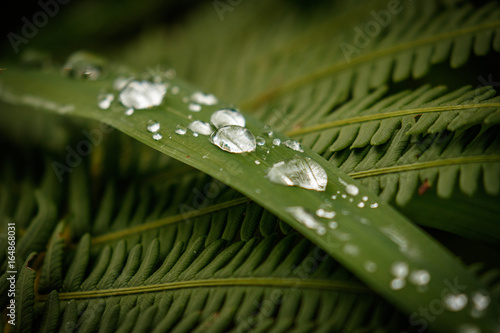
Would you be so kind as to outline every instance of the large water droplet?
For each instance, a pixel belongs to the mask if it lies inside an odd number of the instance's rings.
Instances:
[[[197,133],[203,135],[210,135],[213,131],[211,126],[209,123],[197,120],[195,120],[188,125],[188,129],[190,129],[193,133]]]
[[[166,92],[166,85],[157,83],[153,83],[146,81],[130,81],[127,85],[120,93],[119,97],[120,101],[124,106],[129,108],[132,107],[135,109],[144,109],[160,105]]]
[[[234,125],[245,127],[245,119],[243,115],[239,112],[233,109],[222,109],[214,112],[211,116],[210,121],[216,128],[220,128],[225,126]]]
[[[448,310],[456,312],[461,310],[466,306],[468,299],[467,301],[467,296],[464,294],[455,294],[457,295],[451,294],[447,294],[444,298],[445,305]]]
[[[196,92],[191,95],[191,100],[195,102],[195,103],[207,105],[213,105],[217,103],[218,101],[216,97],[214,95],[210,94],[204,94],[200,92]]]
[[[324,191],[327,184],[327,175],[324,169],[317,163],[309,158],[296,157],[290,160],[276,163],[273,166],[269,171],[266,177],[272,182],[278,184],[289,186],[298,186],[307,189],[319,191]]]
[[[323,235],[326,233],[326,228],[314,218],[314,216],[309,213],[302,207],[297,206],[295,207],[289,207],[285,210],[289,213],[299,222],[308,228],[315,230],[318,234]]]
[[[147,129],[148,131],[153,133],[157,132],[160,128],[160,123],[158,121],[154,120],[149,120],[147,123]]]
[[[110,94],[100,94],[98,97],[98,107],[103,110],[108,110],[111,104],[114,99],[114,95],[109,93]]]
[[[256,141],[254,135],[247,129],[243,127],[239,126],[224,126],[226,127],[219,128],[216,132],[212,133],[210,140],[213,144],[225,151],[233,153],[240,153],[251,152],[255,151],[256,147]]]
[[[289,148],[295,151],[302,152],[304,152],[301,145],[298,141],[294,140],[287,140],[283,142],[283,146],[284,145]]]

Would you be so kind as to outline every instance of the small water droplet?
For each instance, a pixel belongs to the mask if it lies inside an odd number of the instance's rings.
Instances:
[[[404,278],[408,275],[409,271],[409,268],[407,263],[403,262],[396,262],[392,264],[391,270],[392,274],[397,277],[400,278]]]
[[[194,92],[191,96],[191,100],[198,104],[209,105],[213,105],[217,103],[218,101],[216,97],[214,95],[210,94],[204,94],[201,92]]]
[[[342,212],[342,215],[346,216],[350,215],[350,212],[347,210],[342,210],[341,214]]]
[[[352,184],[347,184],[345,188],[347,194],[352,195],[350,196],[355,196],[359,194],[359,190],[358,187]]]
[[[359,249],[356,245],[350,244],[345,244],[343,250],[345,253],[353,256],[357,256],[359,253]]]
[[[316,210],[316,214],[318,217],[327,218],[331,219],[331,218],[335,217],[336,213],[333,211],[326,211],[325,209],[319,208],[321,209]]]
[[[70,56],[66,62],[63,67],[63,72],[70,77],[77,79],[96,80],[100,78],[105,62],[103,59],[93,54],[83,51],[78,51]]]
[[[377,269],[377,264],[375,262],[371,261],[366,261],[364,265],[365,270],[372,273],[376,271]]]
[[[274,138],[272,142],[273,145],[276,146],[280,146],[281,142],[282,141],[278,138]]]
[[[343,199],[347,198],[347,195],[346,194],[342,194],[341,196]]]
[[[302,207],[289,207],[285,210],[289,213],[299,222],[308,228],[315,230],[318,234],[323,235],[326,233],[325,227],[314,218],[314,216],[309,213]]]
[[[298,186],[302,188],[320,191],[324,191],[327,184],[327,175],[324,169],[317,163],[309,158],[296,157],[290,160],[276,163],[273,166],[269,171],[266,177],[272,182],[278,184],[289,186]]]
[[[211,116],[210,121],[216,128],[220,128],[225,126],[234,125],[244,127],[246,122],[244,116],[239,112],[233,109],[222,109],[214,112]]]
[[[349,201],[350,202],[352,203],[354,201],[353,198],[350,198]]]
[[[361,208],[365,207],[365,203],[363,202],[359,202],[357,205],[357,207]]]
[[[103,110],[105,110],[109,109],[110,106],[115,97],[114,96],[114,95],[109,93],[107,94],[100,94],[98,97],[98,107]]]
[[[182,100],[184,103],[188,103],[189,101],[189,97],[185,96],[182,98]]]
[[[170,92],[174,95],[178,94],[180,92],[180,88],[176,86],[173,86],[170,90]]]
[[[130,108],[131,107],[135,109],[144,109],[149,108],[160,105],[166,92],[166,87],[164,84],[154,83],[146,81],[135,81],[135,80],[128,83],[125,88],[121,90],[119,97],[120,102],[126,107]]]
[[[476,310],[480,311],[484,311],[489,305],[491,300],[490,297],[484,292],[480,291],[475,293],[472,296],[472,301]]]
[[[203,135],[209,135],[213,133],[212,127],[209,123],[198,120],[195,120],[188,125],[188,129],[190,129],[193,133],[197,133]]]
[[[456,312],[462,310],[466,305],[468,300],[466,295],[464,294],[455,294],[457,295],[452,294],[448,294],[443,299],[447,309]]]
[[[411,272],[409,279],[409,281],[416,285],[421,286],[428,284],[431,278],[429,272],[425,270],[418,270]]]
[[[390,284],[391,289],[395,290],[399,290],[403,288],[406,284],[405,280],[402,278],[396,278],[392,280]]]
[[[257,137],[256,138],[256,142],[258,146],[263,146],[265,143],[265,139],[259,136]]]
[[[152,137],[153,137],[153,139],[158,141],[158,140],[162,139],[162,135],[159,133],[154,133]]]
[[[247,129],[243,127],[239,126],[226,126],[219,129],[213,133],[210,139],[212,143],[220,148],[225,151],[233,153],[240,153],[251,152],[255,151],[256,147],[256,141],[254,135]]]
[[[261,192],[261,190],[259,189],[255,189],[255,192],[258,194],[262,193]]]
[[[262,164],[261,163],[259,160],[255,160],[255,164],[258,165]]]
[[[301,145],[298,141],[294,140],[287,140],[283,142],[283,146],[284,145],[289,148],[295,151],[302,152],[304,152]]]
[[[264,126],[263,132],[266,134],[270,137],[274,136],[273,135],[273,131],[270,126],[266,125],[267,126]]]
[[[368,200],[368,196],[364,196],[363,195],[362,200],[366,202]]]
[[[190,103],[188,106],[189,111],[196,112],[202,111],[201,110],[201,105],[194,103]]]
[[[148,131],[153,133],[157,132],[160,128],[160,123],[158,121],[154,120],[149,120],[147,123],[147,129]]]
[[[334,229],[336,229],[338,227],[338,223],[336,221],[332,221],[328,223],[329,228]]]
[[[200,135],[198,133],[194,132],[193,133],[193,137],[197,137]]]
[[[179,135],[185,135],[187,131],[187,130],[184,126],[180,125],[177,125],[176,128],[175,133]]]
[[[127,116],[131,116],[134,112],[134,108],[129,108],[125,110],[124,114]]]
[[[171,80],[175,78],[176,74],[176,70],[174,69],[168,69],[164,74],[166,78],[167,79]]]
[[[378,207],[378,203],[372,203],[374,204],[370,204],[370,208],[377,208]]]

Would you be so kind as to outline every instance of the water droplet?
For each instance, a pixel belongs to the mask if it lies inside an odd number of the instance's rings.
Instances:
[[[298,141],[294,140],[287,140],[283,142],[283,146],[284,145],[289,148],[295,151],[302,152],[304,152],[301,145]]]
[[[263,130],[265,134],[266,134],[270,137],[274,136],[273,135],[273,131],[270,126],[266,125]]]
[[[352,184],[347,184],[345,188],[347,194],[352,195],[350,196],[355,196],[359,194],[359,190],[358,187]]]
[[[164,74],[166,78],[170,80],[175,78],[176,74],[176,70],[174,69],[168,69]]]
[[[247,129],[243,127],[239,126],[226,126],[219,129],[213,133],[210,139],[212,143],[220,148],[225,151],[233,153],[238,153],[251,152],[255,151],[256,147],[256,141],[254,135]]]
[[[197,112],[201,111],[201,105],[195,103],[191,103],[188,105],[188,109],[193,112]]]
[[[127,85],[120,93],[119,98],[120,102],[126,107],[130,108],[131,107],[135,109],[144,109],[160,105],[166,92],[166,86],[163,84],[153,83],[146,81],[130,81]]]
[[[80,51],[71,55],[63,67],[63,70],[65,74],[72,78],[91,80],[97,80],[101,75],[105,62],[102,58],[90,53],[82,51]]]
[[[391,289],[395,290],[399,290],[403,288],[404,287],[406,283],[404,279],[402,278],[396,278],[392,280],[390,284]]]
[[[193,137],[197,137],[200,135],[198,133],[194,132],[193,133]]]
[[[280,146],[281,142],[282,141],[278,138],[274,138],[272,142],[273,145],[276,146]]]
[[[255,189],[255,192],[258,194],[262,193],[261,192],[261,190],[259,189]]]
[[[158,121],[154,120],[149,120],[147,123],[147,129],[148,131],[153,133],[157,132],[160,128],[160,123]]]
[[[372,203],[374,204],[370,204],[370,208],[377,208],[378,207],[378,203]]]
[[[302,207],[289,207],[285,210],[289,213],[299,222],[305,226],[310,229],[316,230],[317,234],[324,235],[326,232],[325,227],[314,218],[314,216],[309,213]]]
[[[180,92],[180,88],[176,86],[175,86],[171,88],[170,91],[173,95],[175,95],[179,93]]]
[[[113,83],[113,89],[118,90],[116,91],[121,91],[129,82],[133,80],[133,78],[131,77],[119,76],[121,77],[116,78]]]
[[[129,108],[125,110],[124,114],[127,116],[129,116],[133,114],[134,112],[134,108]]]
[[[187,131],[187,130],[184,126],[178,125],[176,127],[175,133],[179,135],[185,135]]]
[[[324,191],[327,184],[327,175],[324,169],[317,163],[309,158],[296,157],[290,160],[276,163],[273,166],[269,171],[266,177],[272,182],[278,184],[289,186],[297,186],[308,189],[319,191]]]
[[[255,160],[255,164],[258,165],[262,164],[261,163],[259,160]]]
[[[233,109],[222,109],[214,112],[211,116],[210,121],[216,128],[220,128],[225,126],[234,125],[244,127],[246,122],[244,116],[239,112]]]
[[[326,218],[332,219],[330,218],[332,218],[337,214],[333,211],[326,211],[325,209],[319,208],[321,209],[316,210],[316,215],[319,217]]]
[[[342,210],[341,213],[345,216],[351,215],[349,214],[351,213],[347,210]]]
[[[346,194],[342,194],[341,196],[343,199],[347,198],[347,195]]]
[[[469,324],[464,324],[459,328],[458,333],[481,333],[481,329],[476,326]]]
[[[336,195],[332,195],[331,197],[334,201],[335,199],[336,201],[337,197]]]
[[[256,141],[257,145],[262,146],[265,144],[265,139],[259,136],[257,138],[256,136]]]
[[[359,249],[356,245],[350,244],[345,244],[343,250],[345,253],[353,256],[357,256],[359,253]]]
[[[193,133],[197,133],[203,135],[209,135],[213,133],[212,127],[209,123],[197,120],[195,120],[188,125],[188,127]]]
[[[396,262],[392,264],[391,270],[392,274],[397,277],[400,278],[404,278],[408,275],[409,271],[409,268],[407,263],[403,262]]]
[[[158,140],[162,139],[162,135],[159,133],[154,133],[152,137],[153,137],[153,139],[158,141]]]
[[[366,202],[368,200],[368,196],[364,196],[363,195],[362,200]]]
[[[364,265],[365,270],[372,273],[376,271],[377,269],[377,264],[375,262],[371,261],[366,261]]]
[[[195,103],[207,105],[213,105],[217,103],[218,101],[216,97],[214,95],[210,94],[204,94],[200,92],[196,92],[191,95],[191,100],[195,102]]]
[[[332,221],[328,223],[329,228],[334,229],[336,229],[338,227],[338,223],[336,221]]]
[[[444,299],[445,305],[448,310],[456,312],[461,310],[466,306],[468,299],[467,301],[467,296],[464,294],[460,294],[452,295],[454,294],[449,294],[444,297]]]
[[[475,308],[479,311],[483,311],[489,306],[490,302],[490,297],[485,293],[480,291],[475,293],[472,296],[472,301],[474,305]]]
[[[103,110],[105,110],[109,109],[110,106],[115,97],[114,96],[114,95],[109,93],[107,94],[100,94],[98,97],[98,107]]]
[[[418,270],[411,272],[409,279],[409,281],[416,285],[421,286],[428,284],[431,278],[429,272],[425,270]]]
[[[361,208],[365,207],[365,203],[363,202],[359,202],[357,205],[357,207]]]

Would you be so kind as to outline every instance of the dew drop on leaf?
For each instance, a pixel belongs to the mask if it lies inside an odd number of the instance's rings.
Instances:
[[[216,128],[220,128],[225,126],[234,125],[244,127],[246,122],[244,116],[239,112],[233,109],[222,109],[214,112],[211,116],[210,121]]]
[[[466,295],[464,294],[453,294],[449,293],[451,294],[446,295],[443,300],[448,310],[456,312],[462,310],[466,305],[468,300]]]
[[[184,126],[178,125],[176,127],[175,133],[179,135],[185,135],[187,131],[187,130]]]
[[[408,275],[409,269],[408,264],[404,262],[394,262],[391,268],[391,273],[398,278],[404,278]]]
[[[474,305],[475,309],[479,310],[477,311],[482,311],[486,309],[489,305],[491,300],[489,296],[485,293],[480,291],[476,292],[472,295],[472,301]]]
[[[98,97],[98,107],[103,110],[108,110],[111,104],[114,99],[114,95],[110,93],[106,94],[100,94]]]
[[[294,140],[287,140],[283,142],[283,146],[284,145],[289,148],[295,151],[302,152],[304,152],[301,145],[298,141]]]
[[[196,112],[200,112],[201,110],[201,105],[199,104],[194,103],[190,103],[188,106],[189,111]]]
[[[359,194],[359,191],[358,187],[352,184],[350,184],[345,187],[346,193],[352,196],[355,196]]]
[[[158,121],[154,120],[149,120],[147,123],[147,129],[148,131],[153,133],[157,132],[160,128],[160,123]]]
[[[265,139],[259,136],[257,137],[256,138],[256,144],[259,146],[263,146],[265,143]]]
[[[415,270],[417,271],[412,271],[409,277],[410,282],[416,285],[421,286],[428,284],[430,280],[430,275],[428,271],[424,270]]]
[[[309,158],[296,157],[290,160],[275,163],[269,171],[266,177],[272,182],[278,184],[289,186],[298,186],[302,188],[319,191],[324,191],[327,184],[327,175],[324,169],[317,163]]]
[[[179,93],[180,91],[179,87],[175,86],[170,89],[171,94],[175,95]]]
[[[162,135],[159,133],[154,133],[152,137],[153,137],[153,139],[157,141],[161,139],[162,139]]]
[[[233,126],[227,126],[220,128],[211,135],[210,141],[215,145],[225,151],[233,153],[240,153],[251,152],[255,151],[256,147],[256,140],[253,134],[247,129],[243,127],[239,126],[231,125]]]
[[[337,214],[333,211],[326,211],[325,209],[321,208],[317,210],[316,211],[316,215],[319,217],[325,218],[329,218],[330,219],[332,218]]]
[[[314,216],[309,213],[302,207],[298,206],[294,207],[289,207],[285,210],[290,214],[299,222],[308,228],[316,231],[320,235],[324,235],[326,232],[326,228],[319,222],[314,218]]]
[[[392,280],[390,284],[391,289],[395,290],[399,290],[403,288],[406,284],[405,280],[402,278],[396,278]]]
[[[216,104],[218,101],[216,97],[214,95],[210,94],[204,94],[201,92],[194,92],[191,96],[191,100],[197,104],[212,105]]]
[[[131,107],[135,109],[144,109],[160,105],[166,92],[166,85],[159,83],[154,83],[146,81],[130,81],[126,86],[120,93],[119,98],[120,102],[126,107],[130,108]]]
[[[127,108],[129,109],[125,110],[124,114],[127,116],[129,116],[133,114],[134,112],[134,108]]]
[[[276,146],[280,146],[281,142],[282,141],[278,138],[274,138],[272,142],[273,145]]]
[[[198,120],[195,120],[188,125],[188,129],[190,129],[193,133],[197,133],[203,135],[209,135],[213,133],[212,127],[209,123]]]

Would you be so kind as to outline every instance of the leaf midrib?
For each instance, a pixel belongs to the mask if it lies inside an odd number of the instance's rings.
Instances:
[[[243,286],[250,287],[269,287],[288,288],[311,289],[334,291],[356,293],[371,293],[372,291],[360,283],[348,281],[336,281],[321,279],[311,279],[305,280],[297,278],[261,278],[254,277],[250,278],[239,278],[209,279],[184,281],[144,286],[99,290],[59,293],[59,300],[82,299],[118,296],[123,296],[135,294],[194,288],[233,287]],[[36,296],[36,301],[46,301],[49,296],[45,294]]]
[[[356,57],[351,60],[335,64],[298,78],[290,82],[281,84],[275,88],[247,100],[237,103],[244,109],[253,110],[266,103],[286,93],[297,89],[312,82],[323,78],[329,75],[353,68],[359,65],[370,61],[413,48],[441,41],[446,39],[500,26],[500,21],[496,21],[440,34],[410,42],[397,45],[389,48],[376,50],[370,53]]]

